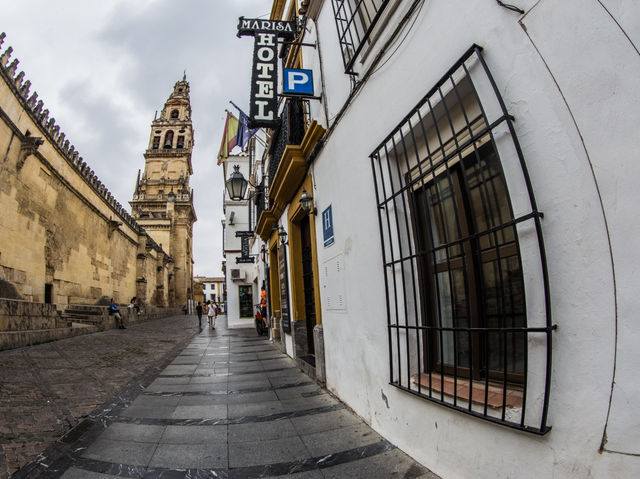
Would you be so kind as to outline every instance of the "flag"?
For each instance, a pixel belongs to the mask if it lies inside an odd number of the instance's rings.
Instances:
[[[239,123],[237,118],[227,111],[227,116],[220,148],[218,156],[218,166],[225,160],[236,145],[238,128]]]
[[[253,129],[249,130],[249,118],[234,102],[230,102],[239,112],[239,124],[236,139],[236,145],[241,147],[242,151],[245,149],[250,138],[254,134],[255,134],[258,128]]]

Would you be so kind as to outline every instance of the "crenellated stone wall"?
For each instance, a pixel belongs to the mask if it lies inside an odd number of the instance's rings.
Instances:
[[[73,303],[102,304],[112,296],[118,303],[125,304],[136,295],[145,306],[173,307],[174,260],[155,242],[114,197],[80,155],[32,87],[22,71],[16,74],[19,61],[11,58],[13,50],[9,46],[0,56],[0,213],[0,297],[40,304],[61,311]],[[41,328],[48,329],[51,315],[43,313]],[[11,329],[8,323],[0,322],[0,331]],[[0,48],[6,38],[3,32],[0,36]],[[25,329],[30,320],[26,319],[20,325]]]

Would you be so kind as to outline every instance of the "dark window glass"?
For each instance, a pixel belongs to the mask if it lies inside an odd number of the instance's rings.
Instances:
[[[253,317],[252,289],[252,285],[240,285],[239,288],[239,297],[240,317]]]

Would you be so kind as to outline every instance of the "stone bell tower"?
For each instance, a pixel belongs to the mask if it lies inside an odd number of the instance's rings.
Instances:
[[[192,151],[194,143],[188,82],[185,75],[182,80],[176,83],[160,114],[152,122],[149,143],[144,155],[145,161],[144,171],[141,176],[139,171],[133,199],[130,203],[133,217],[162,248],[170,255],[174,263],[174,277],[167,283],[175,285],[175,291],[168,291],[169,307],[184,304],[193,297],[193,224],[197,219],[193,204],[193,193],[189,185],[192,169]]]

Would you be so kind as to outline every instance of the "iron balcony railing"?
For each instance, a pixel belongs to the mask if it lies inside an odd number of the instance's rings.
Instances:
[[[292,98],[286,100],[280,118],[279,125],[272,138],[270,149],[268,174],[270,184],[272,183],[281,159],[285,149],[289,145],[299,145],[303,140],[307,125],[307,120],[305,114],[305,105],[308,101],[300,99]]]

